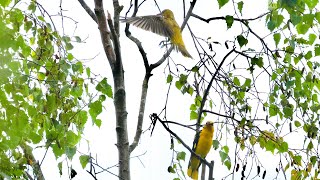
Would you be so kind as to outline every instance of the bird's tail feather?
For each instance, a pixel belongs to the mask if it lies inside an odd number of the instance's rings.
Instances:
[[[178,45],[177,47],[179,51],[180,51],[183,56],[193,59],[189,52],[186,50],[185,46],[181,45]]]
[[[188,176],[192,178],[194,180],[198,180],[198,170],[193,170],[190,166],[187,171]]]

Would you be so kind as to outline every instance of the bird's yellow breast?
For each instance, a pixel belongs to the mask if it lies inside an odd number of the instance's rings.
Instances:
[[[205,127],[208,129],[204,130],[204,129],[201,131],[199,140],[196,146],[195,153],[199,155],[203,158],[207,155],[210,150],[212,145],[213,131],[213,127]]]

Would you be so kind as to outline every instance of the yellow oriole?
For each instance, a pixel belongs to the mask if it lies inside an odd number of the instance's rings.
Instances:
[[[193,147],[192,150],[198,155],[204,159],[210,150],[212,145],[213,132],[214,132],[213,122],[211,121],[207,121],[202,130],[198,133],[197,133],[193,143]],[[187,172],[188,176],[195,180],[199,179],[198,178],[198,169],[201,163],[201,162],[196,156],[192,155],[191,155],[189,163]]]
[[[156,15],[142,16],[138,16],[120,20],[124,22],[134,25],[145,30],[150,31],[157,34],[162,36],[169,37],[171,42],[176,50],[180,51],[181,52],[183,56],[187,57],[192,58],[192,57],[186,49],[182,36],[180,27],[179,26],[175,20],[174,15],[172,11],[168,9],[164,9],[161,13]]]

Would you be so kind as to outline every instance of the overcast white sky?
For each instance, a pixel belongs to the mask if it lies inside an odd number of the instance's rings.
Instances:
[[[155,129],[152,138],[149,131],[143,134],[139,145],[131,155],[134,156],[145,153],[140,159],[136,158],[131,159],[131,180],[150,179],[155,180],[172,179],[178,176],[167,173],[167,168],[170,164],[172,156],[169,134],[158,124]],[[108,83],[113,84],[110,69],[101,44],[99,32],[95,23],[79,4],[77,0],[64,0],[62,5],[65,15],[73,18],[78,21],[77,28],[74,34],[83,38],[88,37],[85,44],[75,45],[74,56],[80,59],[87,59],[98,55],[96,58],[85,63],[95,74],[99,74],[103,77],[108,77]],[[90,120],[83,136],[89,141],[90,151],[87,147],[86,141],[82,141],[79,150],[83,153],[88,153],[97,158],[100,165],[106,168],[117,164],[118,155],[116,146],[115,119],[113,101],[109,98],[105,104],[106,110],[98,117],[103,120],[101,128],[91,127]],[[141,57],[134,43],[127,39],[124,33],[124,24],[122,24],[120,37],[126,80],[129,139],[131,144],[135,131],[138,114],[141,86],[144,75],[144,69]],[[150,126],[149,114],[160,111],[164,105],[168,86],[165,83],[164,64],[154,71],[150,82],[147,103],[145,112],[144,129]],[[209,24],[204,23],[191,17],[188,23],[196,35],[206,38],[211,36],[214,41],[223,42],[241,31],[236,28],[227,31],[224,21],[215,21]],[[189,107],[193,100],[187,95],[183,95],[173,87],[168,105],[168,114],[169,120],[187,124],[194,124],[189,119]],[[131,31],[141,42],[147,53],[150,63],[158,61],[165,50],[159,48],[158,44],[164,38],[131,26]],[[194,13],[206,18],[228,14],[233,15],[233,7],[228,5],[218,12],[218,5],[216,0],[203,0],[197,2]],[[198,57],[189,32],[185,29],[183,35],[186,46],[195,60],[187,59],[175,52],[170,53],[176,63],[185,63],[190,66],[196,62]],[[50,152],[46,158],[42,167],[46,179],[66,179],[66,164],[64,164],[64,175],[60,178],[55,159]],[[267,1],[246,0],[243,11],[244,17],[255,17],[267,11]],[[182,1],[171,1],[158,1],[160,9],[172,9],[179,25],[183,20]],[[216,161],[214,172],[214,178],[220,179],[228,174],[227,168],[221,164],[218,151],[211,150],[206,159]],[[141,6],[138,15],[147,15],[159,13],[153,1],[149,0]],[[191,146],[195,132],[181,128],[174,128],[175,132],[187,143]],[[77,155],[71,164],[78,174],[74,179],[91,179],[90,175],[80,167]],[[267,173],[266,179],[275,178],[275,170],[274,157],[269,153],[264,153],[266,157],[262,161],[270,166],[271,170]],[[59,13],[59,0],[47,1],[39,1],[53,14]],[[72,35],[75,27],[73,22],[65,19],[64,25],[66,34]],[[98,179],[116,180],[118,178],[106,172],[99,174]],[[104,1],[105,10],[113,12],[112,1]],[[120,15],[124,16],[130,2],[124,0],[119,2],[125,7]],[[182,163],[184,172],[187,168],[190,153],[187,153],[186,161]],[[43,156],[43,152],[36,150],[36,155],[40,160]],[[268,31],[259,29],[261,36],[268,34]],[[88,5],[93,9],[93,0],[87,0]],[[109,170],[117,175],[117,167]],[[205,120],[214,120],[214,116],[208,116]],[[240,179],[240,170],[234,179]],[[233,156],[231,143],[229,143],[231,155]],[[180,146],[175,150],[186,150]],[[257,173],[254,166],[252,174]],[[263,20],[259,26],[263,27]],[[189,1],[185,2],[189,7]],[[57,23],[60,17],[56,17]]]

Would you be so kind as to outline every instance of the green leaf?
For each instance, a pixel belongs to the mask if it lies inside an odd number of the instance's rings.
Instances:
[[[73,45],[70,43],[66,43],[66,47],[65,45],[66,49],[67,50],[72,50],[73,49]]]
[[[74,59],[74,58],[73,54],[69,53],[68,52],[67,59],[70,61]]]
[[[173,77],[170,73],[167,77],[167,78],[166,82],[169,83],[171,83],[173,79]]]
[[[67,156],[70,160],[72,159],[76,152],[76,147],[66,147],[66,152],[65,152]]]
[[[176,156],[177,160],[181,160],[185,161],[185,159],[186,153],[182,151],[177,153],[177,158]]]
[[[59,162],[58,165],[59,173],[61,177],[62,174],[62,162]]]
[[[310,159],[310,163],[311,161],[312,165],[316,165],[315,164],[317,161],[317,156],[311,156]]]
[[[279,151],[281,153],[288,152],[288,143],[287,142],[283,142],[280,144]]]
[[[30,132],[29,136],[32,141],[34,144],[38,144],[42,139],[43,138],[39,135],[32,131],[33,132]]]
[[[81,38],[79,36],[75,36],[76,42],[80,43],[81,42]]]
[[[216,150],[219,148],[219,141],[217,140],[213,140],[212,145],[215,151]]]
[[[224,164],[228,169],[229,171],[231,168],[231,162],[228,160],[227,159],[224,163]]]
[[[233,82],[236,86],[240,86],[240,80],[236,77],[234,77]]]
[[[315,17],[319,24],[320,20],[320,12],[316,12],[315,15]]]
[[[311,10],[318,4],[318,0],[305,0],[307,1],[303,1],[306,3],[310,10]]]
[[[279,109],[276,105],[272,104],[271,104],[269,108],[269,115],[270,117],[275,116],[278,114]]]
[[[312,58],[312,51],[308,51],[304,56],[306,60],[307,59],[308,60]]]
[[[241,86],[244,87],[251,87],[251,84],[252,80],[248,78],[247,77],[243,85]]]
[[[301,164],[302,156],[298,155],[294,155],[293,158],[293,163],[298,165],[301,166]]]
[[[284,107],[283,111],[286,118],[291,118],[293,114],[293,108],[289,107]]]
[[[220,10],[222,6],[223,7],[226,3],[228,3],[229,0],[217,0],[219,5],[219,8]]]
[[[199,71],[199,67],[197,66],[193,66],[195,67],[192,67],[191,71],[194,72],[198,72]]]
[[[267,24],[268,29],[271,31],[273,31],[273,30],[281,25],[283,21],[284,17],[280,14],[277,13],[277,11],[273,11],[273,12],[270,16],[269,15],[270,19]]]
[[[255,136],[250,136],[249,140],[251,145],[254,146],[257,140]]]
[[[312,150],[314,146],[312,142],[313,141],[310,141],[307,147],[308,152],[309,151]]]
[[[74,131],[69,130],[68,132],[67,130],[66,137],[66,141],[68,145],[69,146],[73,147],[74,146],[78,143],[80,138],[78,138],[80,137],[73,132]]]
[[[226,17],[227,29],[231,28],[232,24],[233,24],[234,20],[233,16],[227,15]]]
[[[96,89],[97,90],[108,96],[109,98],[113,98],[113,96],[112,87],[108,84],[107,79],[107,78],[105,78],[97,84]]]
[[[228,146],[224,146],[221,148],[225,151],[224,152],[228,154],[229,152],[229,147]]]
[[[89,113],[92,119],[95,120],[98,115],[102,112],[102,105],[101,101],[96,101],[89,104]]]
[[[11,0],[1,0],[0,3],[1,6],[3,7],[7,7],[11,2]]]
[[[293,13],[291,14],[290,15],[290,19],[293,25],[295,26],[299,23],[301,22],[302,18],[301,16],[296,14],[297,13]]]
[[[248,40],[241,35],[238,35],[237,38],[237,40],[241,48],[244,44],[245,46],[248,42]]]
[[[190,114],[190,120],[197,119],[198,117],[198,113],[194,112],[196,111],[191,111]]]
[[[98,126],[100,129],[102,121],[99,119],[95,119],[94,122],[94,124]]]
[[[311,33],[309,35],[309,43],[308,41],[309,45],[312,45],[316,39],[317,37],[315,34]]]
[[[315,56],[319,56],[320,54],[320,45],[318,44],[316,44],[314,49],[315,55]]]
[[[56,144],[52,144],[51,148],[52,146],[52,150],[56,158],[60,157],[64,152],[64,149],[59,146]]]
[[[263,62],[263,58],[261,57],[258,58],[254,57],[255,58],[251,58],[251,63],[252,65],[256,65],[261,68],[262,66],[263,68],[264,63]]]
[[[85,168],[88,163],[90,159],[90,156],[86,155],[82,155],[79,157],[80,163],[81,164],[83,169]]]
[[[273,33],[273,37],[276,45],[277,47],[279,43],[281,38],[281,34],[280,33],[276,33],[274,35]]]
[[[276,147],[274,142],[272,140],[268,140],[265,146],[267,152],[268,151],[272,151],[270,152],[274,153],[275,147]]]
[[[296,26],[296,29],[299,35],[300,34],[307,34],[305,33],[309,30],[310,26],[306,24],[300,23]]]
[[[225,160],[228,158],[228,154],[222,151],[219,151],[219,153],[221,160],[222,163],[226,161]]]
[[[237,5],[238,9],[242,16],[243,3],[244,5],[243,1],[241,1],[237,3]]]
[[[294,121],[295,128],[296,127],[300,127],[301,125],[302,124],[298,121]]]

